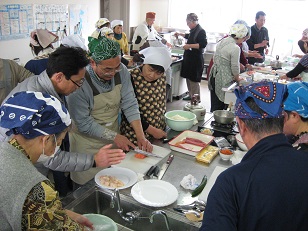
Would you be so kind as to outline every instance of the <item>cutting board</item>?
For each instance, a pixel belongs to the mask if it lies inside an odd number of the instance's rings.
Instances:
[[[216,166],[213,172],[206,185],[199,196],[198,199],[203,201],[206,202],[210,191],[212,188],[217,178],[220,174],[221,173],[227,169],[228,168],[217,166]]]
[[[152,166],[157,164],[169,154],[170,154],[171,150],[161,147],[154,145],[153,146],[153,153],[161,156],[163,158],[154,157],[150,157],[150,156],[143,159],[139,159],[133,156],[137,153],[133,151],[129,151],[126,155],[125,159],[119,164],[115,165],[117,166],[127,168],[132,170],[136,172],[137,173],[145,174],[150,168]]]

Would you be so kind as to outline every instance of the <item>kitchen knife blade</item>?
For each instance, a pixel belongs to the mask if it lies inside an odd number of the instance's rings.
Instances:
[[[156,154],[141,150],[142,149],[136,148],[135,147],[134,151],[141,154],[148,156],[149,156],[155,157],[162,158],[162,156]]]
[[[163,177],[165,173],[172,161],[174,157],[173,153],[172,155],[169,156],[167,161],[165,161],[167,162],[163,164],[160,171],[158,175],[158,178],[159,180],[163,178],[161,177]]]

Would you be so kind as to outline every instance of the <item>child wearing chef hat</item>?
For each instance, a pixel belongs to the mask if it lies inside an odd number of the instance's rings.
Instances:
[[[135,92],[136,97],[138,101],[142,124],[145,135],[147,139],[155,138],[156,139],[160,139],[166,137],[165,127],[166,127],[164,116],[166,109],[166,77],[164,74],[171,64],[171,54],[165,47],[150,47],[140,51],[142,61],[142,65],[131,70],[131,79]],[[125,135],[130,141],[136,144],[136,137],[133,129],[123,114],[120,128],[121,134]]]

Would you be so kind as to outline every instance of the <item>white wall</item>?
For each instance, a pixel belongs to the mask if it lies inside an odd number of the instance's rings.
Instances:
[[[154,0],[156,1],[150,0],[141,0],[140,18],[142,22],[144,19],[145,21],[146,13],[151,11],[156,13],[156,18],[154,26],[157,27],[167,27],[168,25],[168,14],[169,0]]]
[[[87,33],[83,35],[87,43],[87,38],[95,29],[95,23],[98,19],[100,15],[100,0],[90,0],[86,1],[82,0],[64,0],[66,1],[60,0],[0,0],[0,4],[79,4],[88,6],[88,24]],[[29,44],[29,38],[23,38],[25,39],[10,40],[4,41],[0,41],[0,57],[2,58],[9,59],[20,58],[21,64],[25,64],[29,60],[33,58]]]

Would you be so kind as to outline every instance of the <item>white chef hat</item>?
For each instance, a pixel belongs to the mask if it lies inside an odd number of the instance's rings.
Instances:
[[[111,23],[111,29],[114,29],[114,27],[119,25],[123,26],[123,21],[121,20],[113,20]]]
[[[144,58],[143,64],[151,64],[158,65],[163,67],[165,71],[169,68],[172,62],[171,57],[171,53],[164,47],[149,47],[141,51],[138,53],[143,54]]]
[[[63,38],[62,43],[62,45],[69,47],[79,47],[83,49],[83,50],[87,50],[87,47],[85,45],[85,39],[81,37],[81,36],[77,34],[72,34],[74,35],[69,35]]]
[[[110,23],[110,21],[106,18],[101,18],[96,22],[95,27],[99,29],[100,28],[106,24],[106,23]]]

